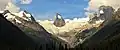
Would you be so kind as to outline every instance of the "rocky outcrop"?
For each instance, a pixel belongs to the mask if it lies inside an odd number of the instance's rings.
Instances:
[[[114,12],[114,9],[110,6],[103,6],[105,5],[99,7],[99,11],[100,15],[99,18],[103,20],[111,20]],[[101,13],[102,10],[103,13]]]
[[[109,6],[103,6],[105,5],[99,7],[99,9],[100,13],[102,11],[104,12],[99,14],[101,15],[98,17],[103,20],[104,20],[104,25],[105,25],[109,23],[109,21],[113,20],[114,11],[113,7]]]
[[[65,22],[61,15],[57,13],[55,17],[55,20],[53,24],[57,27],[61,27],[65,25]]]

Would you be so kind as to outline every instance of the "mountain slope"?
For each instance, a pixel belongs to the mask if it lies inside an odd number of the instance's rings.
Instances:
[[[24,48],[31,48],[31,49],[35,48],[36,45],[35,42],[29,37],[27,35],[25,35],[25,33],[21,31],[20,29],[5,19],[0,13],[0,36],[1,38],[0,39],[1,39],[0,43],[3,44],[1,45],[2,46],[1,48],[4,47],[7,49],[7,48],[14,48],[14,47],[17,49],[18,48],[20,49],[21,48],[21,49],[24,49]],[[2,45],[3,45],[3,46]]]
[[[0,40],[1,39],[0,43],[2,47],[0,47],[1,48],[7,49],[18,50],[24,50],[28,49],[31,50],[35,50],[39,49],[40,50],[50,49],[54,50],[52,49],[59,50],[59,48],[63,49],[63,48],[60,42],[56,40],[56,38],[51,35],[49,33],[45,32],[46,31],[42,31],[38,32],[41,34],[38,36],[33,36],[29,34],[26,34],[23,32],[17,27],[6,19],[1,15],[0,16],[0,38],[1,36]],[[50,35],[49,36],[48,38],[48,34]],[[45,30],[42,28],[41,28],[41,29]]]
[[[120,43],[117,42],[120,42],[120,40],[117,39],[120,39],[119,34],[120,36],[120,30],[119,32],[120,28],[120,21],[112,21],[105,26],[99,30],[92,36],[87,40],[86,41],[82,43],[82,45],[76,47],[76,48],[79,47],[80,49],[80,46],[84,48],[81,49],[85,48],[94,49],[100,49],[101,48],[106,49],[108,46],[108,49],[114,49],[115,48],[114,45],[116,45],[116,47],[119,47],[119,45],[117,46],[116,44],[120,44]]]

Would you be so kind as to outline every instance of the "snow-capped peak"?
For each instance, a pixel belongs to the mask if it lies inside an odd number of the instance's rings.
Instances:
[[[7,18],[6,19],[10,20],[14,20],[18,23],[23,23],[17,19],[15,18],[18,17],[19,17],[27,21],[32,21],[32,17],[33,19],[32,15],[27,12],[23,11],[17,12],[10,12],[8,9],[6,12],[6,9],[3,13],[2,11],[3,15]],[[7,13],[7,11],[8,11],[8,12]]]
[[[59,14],[58,17],[60,20],[62,18]]]
[[[3,13],[5,11],[0,11],[0,13]]]
[[[100,10],[100,14],[103,14],[104,13],[103,10]]]

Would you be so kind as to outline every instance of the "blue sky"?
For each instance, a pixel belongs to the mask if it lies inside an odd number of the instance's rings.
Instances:
[[[34,14],[35,18],[38,19],[48,19],[52,18],[53,19],[56,13],[57,12],[61,14],[63,18],[67,18],[71,19],[75,17],[85,17],[85,13],[84,15],[85,12],[84,7],[85,9],[88,5],[88,0],[34,0],[29,4],[18,4],[18,5],[21,9],[25,9],[33,14]]]

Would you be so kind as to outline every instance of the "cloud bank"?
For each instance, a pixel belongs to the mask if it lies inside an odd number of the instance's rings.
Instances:
[[[120,0],[90,0],[88,4],[90,5],[85,9],[89,10],[93,10],[96,11],[101,5],[110,6],[111,6],[115,9],[118,9],[120,6]]]
[[[85,15],[88,17],[94,17],[93,13],[98,12],[99,7],[103,5],[108,6],[109,6],[113,7],[116,11],[119,7],[120,9],[120,0],[89,0],[88,5],[88,7],[84,9],[88,11],[84,13],[86,14]]]
[[[21,0],[21,4],[30,4],[32,1],[33,0]]]
[[[7,3],[11,1],[12,0],[0,0],[0,10],[2,10],[6,7]]]
[[[17,2],[18,1],[19,2],[20,1],[20,4],[29,4],[33,1],[32,0],[0,0],[0,11],[5,9],[5,8],[9,1],[10,2]]]

